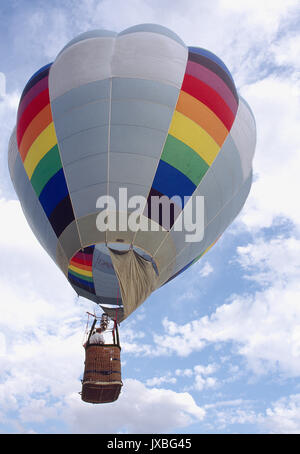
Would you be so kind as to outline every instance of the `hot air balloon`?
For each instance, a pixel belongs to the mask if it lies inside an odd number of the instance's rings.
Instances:
[[[247,103],[238,93],[229,70],[216,55],[200,47],[187,47],[178,35],[166,28],[155,24],[141,24],[118,33],[105,30],[94,30],[77,36],[64,47],[53,62],[44,66],[33,75],[24,88],[19,104],[16,126],[11,136],[8,155],[10,175],[28,223],[41,244],[62,271],[77,294],[93,301],[119,325],[152,293],[187,269],[208,251],[240,212],[247,198],[252,183],[252,163],[256,140],[255,120]],[[182,222],[196,199],[203,200],[202,235],[195,241],[191,236],[191,226],[197,229],[197,224]],[[164,200],[163,209],[153,210],[152,200]],[[132,219],[141,228],[129,228]],[[163,212],[171,213],[166,224]],[[125,193],[127,204],[119,202]]]

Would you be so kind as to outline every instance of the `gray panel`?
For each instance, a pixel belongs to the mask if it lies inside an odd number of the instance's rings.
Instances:
[[[148,183],[152,182],[153,176],[157,167],[157,159],[146,156],[134,154],[111,152],[109,155],[109,182],[117,182],[122,183],[119,185],[130,183],[138,185],[145,185]],[[148,185],[148,190],[151,188]]]
[[[217,156],[212,165],[213,174],[218,182],[220,188],[222,200],[222,205],[232,197],[238,187],[242,186],[243,176],[241,164],[240,157],[235,145],[230,135],[228,135],[220,151]]]
[[[140,185],[136,184],[127,183],[123,185],[119,182],[111,182],[110,180],[109,185],[109,195],[113,197],[117,202],[119,199],[119,188],[122,187],[126,187],[127,189],[127,195],[128,199],[134,196],[139,195],[140,195],[146,198],[148,194],[149,190],[149,186]]]
[[[75,220],[68,225],[62,233],[59,238],[59,241],[63,250],[65,255],[69,261],[81,247],[81,245],[76,222]]]
[[[107,153],[108,147],[108,125],[104,125],[106,126],[101,126],[76,133],[60,142],[59,145],[62,162],[66,165],[72,162],[82,158],[100,153]]]
[[[163,148],[166,136],[166,132],[164,131],[156,130],[139,126],[129,125],[111,125],[110,150],[114,152],[126,152],[134,154],[141,154],[159,159]]]
[[[97,249],[97,245],[95,246],[93,257],[93,270],[97,269],[105,274],[115,275],[115,273],[113,265],[109,254],[106,254]]]
[[[113,78],[112,83],[112,99],[139,99],[149,101],[151,102],[168,106],[173,110],[177,102],[179,91],[176,87],[156,81],[133,78]]]
[[[235,193],[229,202],[223,207],[222,211],[217,214],[219,215],[212,220],[207,227],[203,241],[199,243],[187,243],[185,247],[181,249],[176,258],[176,264],[173,273],[174,274],[179,271],[196,257],[202,253],[218,239],[226,229],[233,221],[239,213],[244,205],[251,187],[252,177],[252,173]]]
[[[108,100],[102,100],[97,102],[84,105],[78,108],[73,109],[66,114],[54,120],[55,127],[57,136],[59,142],[75,133],[88,129],[95,128],[96,126],[107,125],[109,118],[109,104]]]
[[[99,184],[91,185],[84,188],[79,191],[74,192],[70,194],[75,215],[76,218],[84,217],[92,213],[100,212],[96,205],[97,201],[100,196],[107,194],[107,183],[101,183]]]
[[[245,203],[251,188],[252,180],[252,170],[250,170],[250,174],[249,175],[238,192],[236,194],[231,203],[230,209],[232,213],[231,222],[235,219],[240,212]]]
[[[105,232],[101,232],[97,229],[96,220],[98,213],[94,213],[77,219],[77,223],[80,236],[83,247],[89,246],[98,243],[105,242]]]
[[[121,124],[136,125],[156,129],[167,132],[173,114],[173,110],[166,106],[140,100],[126,100],[122,101],[116,100],[112,100],[112,105],[111,124]]]
[[[40,243],[56,263],[56,248],[58,240],[40,203],[26,173],[19,153],[17,153],[15,164],[13,171],[13,183],[21,204],[22,209],[29,225]]]
[[[103,297],[117,298],[119,285],[116,275],[105,273],[93,267],[93,279],[95,290],[98,296]],[[120,297],[120,290],[119,295]]]
[[[61,96],[55,99],[51,103],[51,107],[55,122],[58,118],[58,117],[70,110],[79,106],[81,106],[97,100],[106,99],[110,98],[110,81],[107,79],[94,82],[74,88],[67,92]]]
[[[235,144],[240,156],[244,179],[248,177],[252,167],[252,161],[254,154],[256,143],[256,126],[254,118],[250,108],[246,102],[240,97],[239,102],[238,110],[233,124],[231,129],[230,134]]]
[[[73,192],[78,191],[89,186],[94,185],[105,182],[107,179],[107,154],[102,153],[89,156],[87,156],[82,159],[77,160],[69,164],[64,166],[65,173],[70,194],[72,195]]]
[[[211,219],[215,217],[217,213],[221,210],[222,206],[222,198],[221,189],[217,179],[213,171],[213,167],[210,167],[201,181],[199,185],[193,195],[196,196],[204,196],[205,213],[205,225],[210,222]]]

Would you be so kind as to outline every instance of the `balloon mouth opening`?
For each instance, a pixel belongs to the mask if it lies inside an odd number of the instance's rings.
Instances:
[[[157,275],[159,274],[157,265],[151,254],[141,248],[126,242],[123,240],[118,240],[115,242],[103,243],[99,243],[95,245],[95,249],[106,256],[109,260],[110,262],[110,256],[109,249],[110,249],[121,252],[124,251],[124,252],[129,250],[132,249],[140,256],[146,260],[152,263],[154,269]]]

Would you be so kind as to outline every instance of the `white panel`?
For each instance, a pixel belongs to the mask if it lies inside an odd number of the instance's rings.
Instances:
[[[131,77],[154,80],[167,83],[174,85],[178,88],[181,88],[182,81],[184,76],[188,54],[188,49],[167,36],[156,33],[142,32],[132,33],[126,35],[119,35],[116,42],[112,64],[112,75],[118,77]]]
[[[49,89],[51,101],[65,93],[73,88],[99,80],[105,79],[111,77],[111,69],[110,65],[115,39],[111,37],[102,37],[81,41],[68,48],[58,56],[51,68],[49,75]]]

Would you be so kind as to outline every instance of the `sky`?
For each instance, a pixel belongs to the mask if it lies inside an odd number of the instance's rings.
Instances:
[[[300,183],[300,102],[300,8],[298,0],[213,0],[209,2],[201,0],[71,0],[46,2],[41,0],[0,0],[0,308],[0,433],[11,434],[152,434],[263,434],[300,433],[300,217],[299,203]],[[39,244],[27,224],[9,177],[7,162],[8,141],[15,123],[18,103],[23,87],[34,72],[54,59],[67,42],[82,32],[94,29],[122,30],[138,23],[158,23],[176,32],[187,45],[206,48],[220,57],[231,71],[239,93],[247,100],[256,118],[257,130],[257,146],[253,164],[254,176],[252,188],[243,210],[219,241],[199,262],[151,296],[120,328],[123,389],[118,401],[104,405],[91,405],[82,401],[80,395],[84,356],[82,345],[88,311],[94,312],[95,304],[77,296],[61,272]]]

